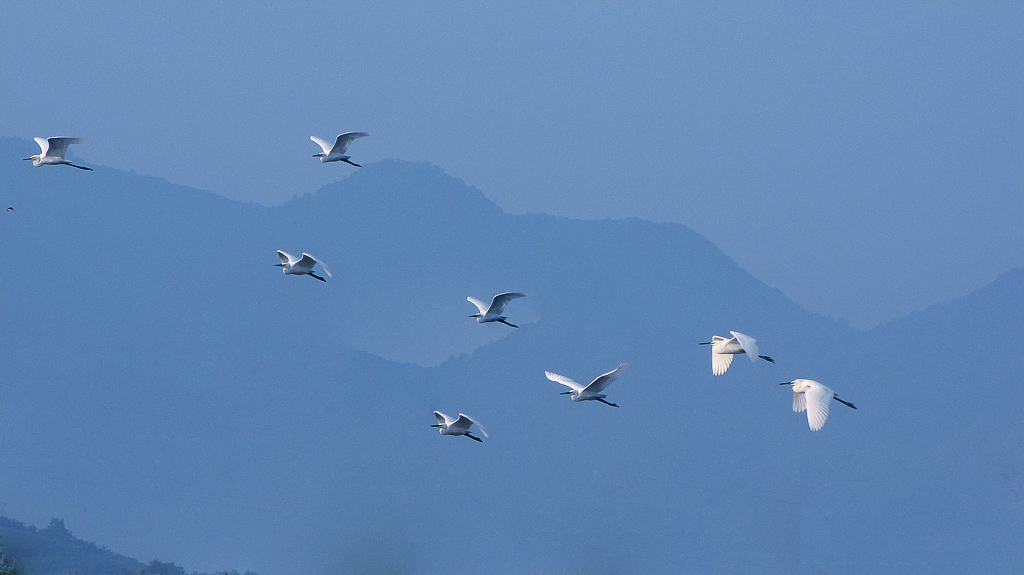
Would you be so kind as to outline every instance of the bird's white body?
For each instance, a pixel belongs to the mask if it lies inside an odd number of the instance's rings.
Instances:
[[[68,165],[85,170],[91,170],[91,168],[76,165],[68,161],[66,157],[69,145],[74,144],[80,144],[84,141],[79,138],[57,137],[43,138],[35,136],[34,140],[39,145],[41,150],[40,154],[32,155],[24,160],[32,160],[33,166],[50,165]]]
[[[319,264],[326,274],[330,277],[331,273],[324,264],[307,253],[303,253],[300,259],[278,249],[277,253],[281,262],[277,267],[282,267],[284,274],[295,275],[310,275],[322,281],[327,281],[313,273],[314,266]]]
[[[509,324],[505,320],[508,318],[502,314],[507,303],[512,300],[527,296],[523,293],[514,293],[510,292],[495,295],[492,300],[489,306],[483,302],[472,297],[467,297],[467,300],[475,305],[480,312],[469,317],[476,317],[478,323],[498,322]]]
[[[354,165],[359,166],[349,161],[350,156],[346,155],[348,145],[355,139],[369,136],[369,134],[364,132],[349,132],[338,135],[333,145],[324,140],[311,135],[310,139],[319,145],[324,153],[314,155],[314,157],[319,157],[323,163],[341,161]]]
[[[453,418],[439,411],[433,411],[438,424],[433,426],[439,428],[440,435],[446,435],[457,436],[462,435],[467,436],[477,441],[483,441],[471,435],[470,429],[475,423],[485,437],[489,437],[485,429],[476,421],[470,417],[460,412],[458,418]]]
[[[600,393],[624,372],[628,365],[623,363],[615,369],[598,377],[589,384],[584,386],[567,377],[551,372],[545,371],[546,377],[550,380],[561,384],[571,389],[567,392],[562,393],[566,395],[569,395],[574,402],[578,402],[592,400],[596,400],[617,407],[617,405],[609,403],[603,400],[608,395]]]
[[[830,405],[834,399],[856,410],[855,405],[837,398],[833,390],[817,381],[806,379],[796,379],[791,382],[779,385],[791,385],[793,389],[793,411],[798,413],[806,411],[809,426],[811,430],[816,431],[822,429],[828,417]]]
[[[774,363],[772,359],[766,356],[759,356],[757,342],[754,338],[738,332],[730,331],[733,337],[729,338],[715,335],[710,343],[712,352],[712,367],[714,375],[722,375],[729,369],[734,355],[747,354],[751,362],[755,362],[758,357]]]

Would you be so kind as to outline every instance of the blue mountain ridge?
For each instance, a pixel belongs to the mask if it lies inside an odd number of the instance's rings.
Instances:
[[[30,140],[0,140],[1,203],[15,207],[2,218],[0,293],[0,513],[32,522],[62,516],[76,534],[132,556],[155,557],[204,571],[227,565],[263,573],[392,572],[634,572],[711,573],[844,572],[1017,572],[1024,564],[1024,401],[1024,272],[1014,269],[980,291],[865,332],[808,312],[745,272],[706,239],[681,225],[625,220],[582,221],[536,214],[506,215],[480,192],[429,164],[389,160],[368,165],[341,181],[271,208],[95,165],[94,173],[17,162]],[[776,384],[797,377],[819,379],[859,406],[856,412],[836,404],[824,430],[814,434],[790,408],[791,391]],[[730,329],[752,334],[777,365],[737,358],[727,375],[712,377],[708,349],[695,344]],[[622,408],[570,402],[542,372],[554,371],[585,382],[623,361],[631,367],[607,392]],[[483,299],[509,289],[531,294],[506,310],[519,329],[474,323],[467,294]],[[483,445],[430,430],[433,410],[470,413],[492,432]],[[323,257],[335,275],[327,284],[279,273],[274,249]],[[998,400],[980,400],[978,382]]]

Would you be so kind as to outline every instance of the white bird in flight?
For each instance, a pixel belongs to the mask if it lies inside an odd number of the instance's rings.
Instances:
[[[298,259],[288,253],[278,250],[277,253],[281,261],[281,264],[274,264],[275,266],[283,268],[283,273],[293,275],[308,275],[326,283],[326,279],[313,273],[313,269],[318,263],[326,274],[331,278],[331,273],[325,265],[307,253],[303,253],[301,258]]]
[[[468,416],[460,412],[457,420],[439,411],[433,411],[438,424],[431,425],[431,427],[439,428],[440,435],[451,435],[455,436],[462,435],[479,442],[483,442],[483,440],[471,434],[470,429],[475,423],[485,437],[489,437],[482,425]]]
[[[363,132],[349,132],[338,135],[333,146],[328,142],[315,136],[310,136],[310,139],[316,143],[322,148],[323,152],[319,154],[316,154],[312,157],[320,157],[323,163],[338,161],[342,161],[357,167],[362,167],[350,161],[350,156],[346,155],[347,148],[350,142],[355,139],[369,136],[370,134]]]
[[[613,407],[620,407],[616,404],[605,401],[606,394],[599,393],[619,377],[628,366],[627,364],[623,363],[615,369],[598,377],[588,385],[584,386],[564,376],[551,372],[545,371],[545,374],[549,380],[562,384],[570,388],[570,391],[562,392],[561,395],[571,395],[571,399],[575,402],[591,400],[596,400]]]
[[[505,305],[510,301],[517,298],[526,297],[525,293],[508,293],[495,294],[489,306],[471,296],[466,299],[478,308],[479,313],[468,316],[477,318],[478,323],[498,322],[515,328],[519,327],[506,321],[507,317],[502,315]]]
[[[747,354],[752,362],[756,362],[757,357],[772,363],[776,362],[770,357],[758,354],[757,342],[754,338],[738,332],[730,331],[733,337],[730,339],[715,335],[711,342],[702,342],[698,345],[711,345],[713,375],[723,375],[730,367],[735,354]]]
[[[808,424],[811,430],[816,431],[822,429],[828,416],[832,398],[851,408],[856,409],[855,405],[837,397],[832,389],[816,381],[807,379],[796,379],[791,382],[780,383],[779,385],[791,385],[793,389],[793,412],[800,412],[807,411]]]
[[[35,137],[34,139],[41,149],[41,153],[23,159],[26,160],[32,160],[34,166],[47,165],[57,165],[62,164],[67,165],[84,170],[92,171],[92,168],[76,165],[66,160],[66,156],[69,144],[80,144],[84,142],[81,138],[58,137],[53,137],[47,138]]]

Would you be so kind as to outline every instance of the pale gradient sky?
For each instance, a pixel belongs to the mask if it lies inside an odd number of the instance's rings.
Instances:
[[[356,168],[315,161],[311,133],[329,139],[341,131],[364,130],[374,135],[353,144],[351,154],[360,164],[386,158],[430,161],[481,190],[510,213],[541,212],[582,218],[635,217],[682,223],[707,236],[751,273],[808,308],[864,327],[967,293],[1024,259],[1024,3],[460,3],[6,2],[0,11],[0,132],[19,137],[70,135],[87,139],[76,151],[87,162],[158,176],[242,200],[278,203],[345,176]],[[144,137],[157,143],[147,150],[129,144]]]

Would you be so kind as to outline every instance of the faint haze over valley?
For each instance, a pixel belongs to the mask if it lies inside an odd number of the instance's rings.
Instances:
[[[0,8],[0,553],[30,575],[247,571],[267,575],[362,573],[875,573],[1024,573],[1024,152],[1024,2],[66,2],[5,0]],[[857,408],[835,404],[824,429],[813,433],[784,381],[819,380]],[[733,330],[751,335],[772,362],[740,358],[714,377],[708,340]],[[546,370],[586,383],[624,362],[630,367],[606,392],[617,407],[570,400]],[[37,136],[79,137],[68,158],[94,171],[28,163]],[[491,434],[480,443],[432,430],[434,410],[472,415]],[[507,306],[510,326],[476,322],[468,295],[486,301],[501,291],[527,293]],[[282,273],[276,251],[313,254],[334,273],[324,281]],[[356,165],[320,162],[311,135],[330,140],[347,131],[366,131],[347,150]]]
[[[356,572],[744,572],[1015,573],[1024,563],[1024,356],[1024,269],[1012,269],[978,291],[864,332],[808,311],[746,272],[708,239],[681,225],[630,218],[598,221],[506,213],[474,188],[427,162],[373,161],[344,180],[275,207],[244,203],[154,178],[98,166],[95,172],[29,166],[19,160],[32,141],[0,138],[0,199],[17,210],[4,213],[0,262],[40,262],[0,274],[0,383],[0,514],[37,525],[59,516],[75,535],[145,561],[156,558],[201,571],[230,568],[267,574]],[[791,392],[777,383],[806,376],[831,384],[859,408],[833,412],[824,431],[811,433],[805,416],[791,412]],[[696,344],[731,328],[754,334],[777,363],[737,361],[724,376],[713,377],[707,348]],[[623,361],[631,368],[609,391],[621,408],[573,403],[542,373],[549,369],[585,381]],[[481,297],[511,288],[529,293],[508,308],[522,328],[475,323],[466,294]],[[437,435],[431,410],[472,413],[492,435],[484,444]],[[310,251],[331,264],[329,283],[281,274],[274,250]],[[977,401],[979,365],[994,401]],[[1009,351],[993,354],[992,335]],[[459,537],[443,527],[456,520]]]

